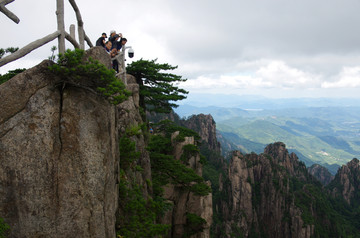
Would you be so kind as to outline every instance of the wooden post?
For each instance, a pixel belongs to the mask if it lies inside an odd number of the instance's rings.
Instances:
[[[63,54],[65,51],[65,37],[76,48],[84,49],[85,40],[91,48],[93,46],[89,38],[85,33],[83,27],[83,23],[79,9],[76,4],[74,0],[69,0],[70,3],[75,11],[78,23],[79,39],[79,44],[75,39],[75,26],[73,25],[70,26],[70,35],[65,31],[64,12],[64,0],[56,0],[57,6],[56,12],[57,18],[57,23],[58,27],[57,31],[33,42],[29,44],[12,54],[1,59],[0,60],[0,67],[8,63],[18,59],[24,56],[32,51],[37,48],[57,38],[58,38],[58,45],[59,53]],[[4,13],[8,17],[12,20],[17,23],[20,21],[19,18],[7,9],[6,10],[5,5],[14,1],[15,0],[0,0],[0,11]]]
[[[84,30],[84,32],[85,40],[90,48],[93,47],[94,47],[90,39],[86,34]]]
[[[15,52],[1,59],[0,60],[0,67],[8,63],[18,59],[26,55],[35,49],[40,47],[49,42],[57,38],[60,34],[60,33],[61,32],[57,31],[53,33],[52,33],[27,45]]]
[[[57,9],[56,13],[57,17],[58,30],[60,33],[59,37],[58,38],[58,45],[59,53],[63,54],[65,51],[65,32],[64,13],[64,0],[57,0]]]
[[[70,33],[70,36],[74,39],[76,39],[75,34],[75,25],[73,24],[71,24],[69,29]]]
[[[84,24],[82,20],[82,19],[79,8],[78,7],[76,4],[75,0],[69,0],[69,2],[73,8],[75,12],[78,24],[78,29],[79,41],[80,49],[85,49],[84,38],[85,40],[85,35],[83,26]]]
[[[67,39],[74,47],[79,49],[80,47],[80,46],[76,40],[76,39],[71,36],[71,35],[66,32],[65,35],[65,39]]]
[[[6,10],[5,5],[14,1],[15,0],[0,0],[0,11],[2,12],[8,17],[16,23],[18,24],[20,21],[20,19],[13,13],[7,9]]]

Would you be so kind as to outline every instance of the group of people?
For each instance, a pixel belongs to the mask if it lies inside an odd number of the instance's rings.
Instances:
[[[104,47],[106,51],[107,51],[111,58],[113,58],[120,53],[120,51],[125,44],[127,43],[127,39],[123,37],[121,33],[117,34],[115,30],[111,30],[109,38],[107,37],[106,33],[102,33],[102,35],[96,42],[96,46],[100,46]],[[116,59],[112,61],[112,63],[113,69],[117,72],[119,72],[119,65],[117,60]],[[106,38],[108,38],[107,42]]]

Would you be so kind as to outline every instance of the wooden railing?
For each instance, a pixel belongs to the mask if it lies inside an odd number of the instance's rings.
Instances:
[[[26,55],[32,51],[40,47],[57,38],[58,38],[58,47],[59,53],[65,53],[65,39],[67,40],[76,48],[84,49],[85,47],[84,41],[86,41],[90,48],[94,46],[85,32],[83,27],[84,23],[83,23],[79,9],[76,4],[75,0],[69,0],[69,2],[73,8],[75,12],[77,20],[78,26],[78,30],[79,42],[76,41],[75,36],[75,26],[71,25],[69,30],[70,34],[65,31],[64,12],[64,0],[57,0],[57,8],[56,12],[57,18],[57,31],[46,36],[40,39],[34,41],[15,52],[1,59],[0,60],[0,67],[6,64],[16,60]],[[15,0],[0,0],[0,11],[4,13],[8,17],[16,23],[19,24],[20,20],[15,14],[8,10],[5,6],[6,5],[14,1]]]

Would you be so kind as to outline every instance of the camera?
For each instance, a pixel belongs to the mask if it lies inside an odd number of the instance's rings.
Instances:
[[[134,50],[131,48],[129,48],[128,53],[129,58],[133,58],[134,56]]]

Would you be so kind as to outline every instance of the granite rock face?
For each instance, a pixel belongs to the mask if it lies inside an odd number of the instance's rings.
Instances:
[[[330,184],[331,191],[334,196],[342,196],[349,205],[357,207],[359,203],[360,189],[360,163],[358,159],[355,158],[349,162],[341,167],[338,171],[334,179]]]
[[[128,129],[141,126],[144,123],[139,112],[139,86],[136,82],[136,78],[131,75],[127,75],[127,82],[126,89],[132,93],[130,97],[125,101],[120,104],[116,107],[118,121],[117,122],[117,128],[119,137],[124,136]],[[135,163],[143,169],[141,172],[137,171],[128,172],[127,176],[130,178],[135,179],[137,184],[141,185],[144,197],[147,197],[148,193],[151,193],[151,189],[146,182],[146,180],[151,180],[151,166],[149,154],[146,148],[147,145],[143,133],[138,133],[140,134],[136,136],[132,136],[131,140],[135,142],[136,147],[136,151],[141,153],[139,160]],[[121,154],[120,159],[121,161]]]
[[[210,193],[205,196],[200,196],[193,193],[186,189],[181,185],[168,184],[164,189],[164,198],[174,206],[165,214],[161,222],[164,224],[171,224],[171,229],[167,237],[176,238],[182,238],[186,232],[186,214],[191,213],[201,217],[206,221],[206,224],[202,227],[203,231],[189,237],[192,238],[210,238],[210,227],[212,223],[213,210],[212,207],[212,194]],[[186,145],[191,144],[195,145],[196,143],[193,137],[185,137],[184,142],[175,142],[173,139],[174,150],[174,158],[179,160],[183,152],[183,147]],[[200,162],[200,155],[198,154],[189,158],[186,165],[194,170],[196,174],[202,176],[202,168],[203,166]],[[171,138],[174,139],[179,134],[176,131]],[[209,187],[211,182],[206,182]]]
[[[306,166],[300,164],[295,154],[289,154],[283,143],[279,142],[267,146],[262,154],[258,155],[254,153],[245,155],[237,151],[234,152],[229,164],[228,171],[228,177],[226,181],[219,181],[224,184],[220,188],[225,199],[221,200],[216,209],[217,213],[222,214],[223,218],[223,223],[214,231],[221,237],[231,237],[231,234],[237,237],[251,237],[255,234],[261,234],[267,237],[287,237],[310,238],[314,232],[314,225],[306,225],[302,218],[301,210],[294,203],[289,186],[289,176],[295,176],[300,179],[304,177],[301,171],[306,171]]]
[[[334,177],[328,170],[328,169],[318,164],[313,164],[312,166],[308,168],[309,173],[319,180],[323,185],[328,185],[334,178]]]
[[[203,141],[205,141],[209,148],[210,149],[214,151],[220,152],[220,144],[217,140],[216,135],[216,124],[213,118],[209,113],[209,115],[199,114],[200,115],[195,115],[183,122],[184,126],[197,132]]]
[[[0,172],[0,215],[11,227],[10,237],[115,237],[115,212],[117,204],[117,180],[118,156],[116,111],[114,106],[110,104],[102,97],[96,94],[90,87],[96,86],[96,80],[87,85],[77,86],[78,82],[64,84],[62,79],[50,73],[48,69],[51,61],[44,61],[39,65],[20,74],[0,86],[0,159],[1,163]],[[110,67],[110,60],[103,49],[96,47],[87,52],[87,56],[91,56]]]

